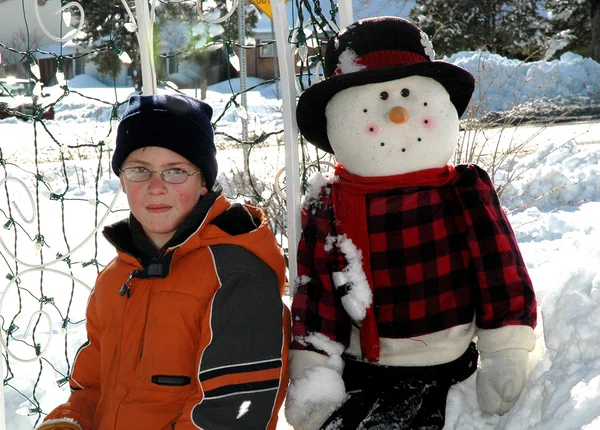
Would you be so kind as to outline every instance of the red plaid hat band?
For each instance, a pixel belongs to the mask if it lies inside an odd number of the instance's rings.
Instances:
[[[354,59],[354,63],[361,65],[365,67],[360,71],[374,70],[386,67],[403,66],[415,63],[428,62],[429,59],[414,52],[402,50],[381,50],[367,53]],[[335,76],[344,74],[342,67],[338,66],[333,74]]]

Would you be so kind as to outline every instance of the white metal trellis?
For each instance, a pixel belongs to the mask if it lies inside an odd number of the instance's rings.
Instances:
[[[108,216],[112,211],[120,193],[119,189],[113,198],[113,200],[96,227],[86,239],[67,254],[47,263],[37,265],[28,263],[19,259],[9,251],[0,237],[0,245],[5,251],[7,256],[23,265],[30,268],[19,273],[19,277],[11,279],[0,296],[0,313],[1,315],[3,301],[6,295],[13,283],[15,284],[20,281],[20,277],[30,272],[46,271],[65,276],[71,279],[91,291],[91,288],[81,280],[71,275],[55,269],[47,267],[66,260],[71,255],[78,251],[83,245],[93,238],[96,233],[101,227]],[[24,223],[33,223],[35,219],[36,210],[33,198],[29,190],[23,181],[13,177],[8,177],[0,180],[0,186],[9,180],[18,183],[24,190],[30,201],[32,214],[30,218],[26,218],[23,213],[15,202],[10,202],[18,215]],[[41,359],[50,344],[51,337],[49,337],[45,348],[33,359],[24,359],[12,353],[5,344],[4,339],[0,337],[0,377],[4,378],[4,367],[1,354],[6,348],[7,357],[9,356],[18,361],[25,362],[37,360]],[[0,430],[7,430],[6,423],[6,416],[4,392],[4,385],[0,391]],[[52,321],[49,315],[43,311],[39,311],[30,317],[30,324],[36,314],[42,315],[47,319],[49,328],[53,326]],[[27,337],[29,327],[24,336]]]

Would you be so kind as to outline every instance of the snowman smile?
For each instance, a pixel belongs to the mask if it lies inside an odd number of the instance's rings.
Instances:
[[[386,146],[385,145],[385,142],[381,142],[380,145],[382,147]],[[401,148],[402,153],[403,152],[406,152],[406,148]]]

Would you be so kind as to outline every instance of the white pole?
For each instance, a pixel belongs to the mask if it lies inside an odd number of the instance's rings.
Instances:
[[[245,1],[238,1],[238,42],[240,46],[239,50],[240,68],[239,76],[240,80],[241,104],[243,110],[247,112],[247,97],[245,91],[247,87],[247,70],[246,51],[243,47],[246,43],[245,14]],[[248,141],[248,125],[247,114],[246,118],[242,117],[242,141]],[[247,153],[248,149],[245,149],[244,153]]]
[[[338,0],[338,6],[339,16],[340,28],[344,28],[353,23],[354,22],[353,15],[352,0]]]
[[[296,120],[296,92],[294,83],[295,77],[295,70],[291,47],[288,43],[289,25],[284,0],[272,0],[271,4],[277,51],[278,55],[282,94],[283,108],[286,172],[287,216],[288,222],[289,276],[290,284],[297,277],[297,267],[296,263],[297,247],[300,237],[300,185],[299,164],[298,131]]]
[[[0,346],[0,377],[2,383],[0,389],[0,430],[6,430],[6,418],[5,408],[4,385],[4,358],[2,354],[3,350],[2,346]]]
[[[135,0],[138,28],[137,33],[140,50],[140,59],[142,71],[142,93],[145,95],[155,95],[157,91],[156,75],[154,66],[153,43],[153,20],[151,20],[148,1],[139,0]]]

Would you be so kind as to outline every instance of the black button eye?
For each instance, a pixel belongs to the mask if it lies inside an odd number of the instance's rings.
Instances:
[[[380,99],[385,100],[387,100],[389,96],[388,92],[384,91],[380,93]]]
[[[401,90],[401,96],[404,97],[408,97],[410,94],[410,90],[409,90],[405,88]]]

